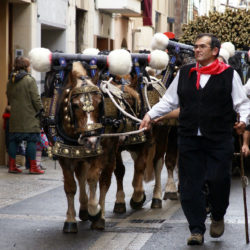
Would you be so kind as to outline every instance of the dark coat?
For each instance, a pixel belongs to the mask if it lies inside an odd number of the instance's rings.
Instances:
[[[8,101],[11,107],[11,112],[9,128],[9,132],[14,133],[40,133],[40,123],[39,118],[35,117],[38,112],[42,109],[42,104],[35,79],[31,75],[24,71],[20,71],[15,74],[11,74],[9,81],[7,85],[7,95]]]

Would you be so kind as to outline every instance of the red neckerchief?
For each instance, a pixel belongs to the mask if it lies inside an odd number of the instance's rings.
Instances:
[[[197,61],[196,66],[196,67],[191,68],[189,72],[189,77],[193,71],[197,71],[197,80],[196,85],[197,89],[199,89],[200,83],[200,75],[203,74],[216,75],[221,73],[225,70],[230,67],[230,66],[224,63],[225,62],[220,62],[217,58],[214,62],[207,66],[201,67],[199,67],[199,63]]]

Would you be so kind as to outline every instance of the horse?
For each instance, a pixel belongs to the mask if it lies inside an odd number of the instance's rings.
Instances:
[[[66,219],[64,223],[63,232],[68,233],[77,233],[77,228],[76,215],[74,201],[77,188],[75,177],[78,181],[79,187],[79,200],[80,204],[79,217],[82,221],[91,220],[91,229],[103,229],[105,222],[103,218],[104,210],[105,196],[110,184],[110,179],[115,167],[115,156],[118,143],[118,139],[100,138],[102,127],[100,120],[102,113],[103,95],[99,88],[94,84],[88,74],[86,64],[79,62],[72,62],[72,69],[68,74],[66,82],[62,87],[56,103],[56,119],[54,132],[50,133],[54,139],[53,144],[52,154],[56,155],[58,159],[63,172],[64,180],[64,190],[67,198],[68,206],[66,214]],[[100,184],[100,199],[97,198],[97,189],[98,181]],[[87,195],[85,184],[88,184],[89,190],[89,195]]]
[[[152,180],[152,171],[153,171],[155,183],[153,193],[153,197],[151,203],[151,208],[162,208],[161,173],[164,161],[166,166],[168,174],[168,178],[165,187],[164,200],[174,200],[178,199],[177,188],[174,179],[174,170],[177,163],[177,123],[176,119],[169,120],[169,118],[165,119],[161,118],[155,123],[153,123],[152,130],[146,133],[147,142],[141,143],[142,144],[120,146],[116,157],[117,159],[115,173],[117,184],[117,191],[116,200],[113,211],[116,213],[126,213],[125,194],[123,188],[123,179],[125,172],[125,167],[122,161],[121,154],[123,150],[129,151],[134,162],[134,170],[138,169],[140,178],[134,178],[132,183],[134,188],[134,192],[130,200],[130,206],[134,209],[140,209],[143,205],[146,199],[143,187],[143,179],[147,181]],[[144,89],[143,93],[148,93],[141,96],[143,103],[148,107],[143,107],[142,110],[149,110],[152,106],[158,102],[166,90],[163,86],[168,87],[176,74],[177,70],[183,65],[192,62],[193,59],[189,53],[177,53],[169,51],[169,53],[171,58],[176,57],[173,64],[169,64],[163,75],[158,76],[159,79],[152,77],[152,70],[150,76],[144,78]],[[130,86],[139,92],[137,79],[132,79]],[[145,95],[149,95],[149,100],[145,100]],[[175,119],[178,116],[174,115]],[[161,90],[159,94],[159,89]]]

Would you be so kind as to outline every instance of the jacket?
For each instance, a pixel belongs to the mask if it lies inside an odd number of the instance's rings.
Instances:
[[[25,71],[21,71],[19,72],[13,72],[10,76],[7,86],[7,95],[8,101],[11,107],[11,112],[9,128],[9,132],[14,133],[40,133],[40,123],[39,118],[35,117],[38,112],[42,109],[42,104],[41,100],[36,83],[35,79],[29,74]]]

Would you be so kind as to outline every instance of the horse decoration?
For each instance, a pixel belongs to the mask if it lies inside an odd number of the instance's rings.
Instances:
[[[108,117],[106,99],[107,92],[111,92],[116,93],[116,99],[122,104],[124,112],[131,113],[131,103],[121,100],[120,95],[124,95],[115,86],[111,87],[99,87],[99,77],[95,78],[99,66],[99,72],[106,72],[102,69],[106,67],[109,60],[109,72],[113,75],[128,75],[131,69],[131,55],[122,49],[116,58],[116,54],[111,52],[109,56],[101,55],[92,56],[88,55],[76,54],[72,55],[59,53],[52,53],[46,49],[33,49],[30,53],[31,61],[34,69],[38,71],[51,71],[47,74],[46,91],[44,98],[45,116],[45,125],[48,137],[54,146],[49,151],[50,156],[56,155],[62,168],[64,177],[64,187],[68,203],[67,217],[64,226],[63,231],[67,233],[77,232],[76,216],[74,202],[74,198],[76,191],[75,175],[79,183],[80,197],[79,196],[80,204],[79,217],[82,221],[88,219],[92,221],[91,228],[96,229],[104,229],[105,225],[105,197],[110,185],[112,172],[114,171],[115,167],[116,152],[118,147],[119,137],[114,138],[104,137],[105,133],[111,128],[116,130],[111,132],[117,133],[119,128],[115,119]],[[98,181],[100,189],[100,196],[98,201],[96,195]],[[140,60],[149,62],[148,56],[139,58]],[[87,195],[85,188],[86,182],[89,187],[89,195]],[[155,57],[151,55],[151,66],[154,65]],[[127,94],[132,93],[127,85],[125,88]],[[108,118],[110,123],[106,122]]]

